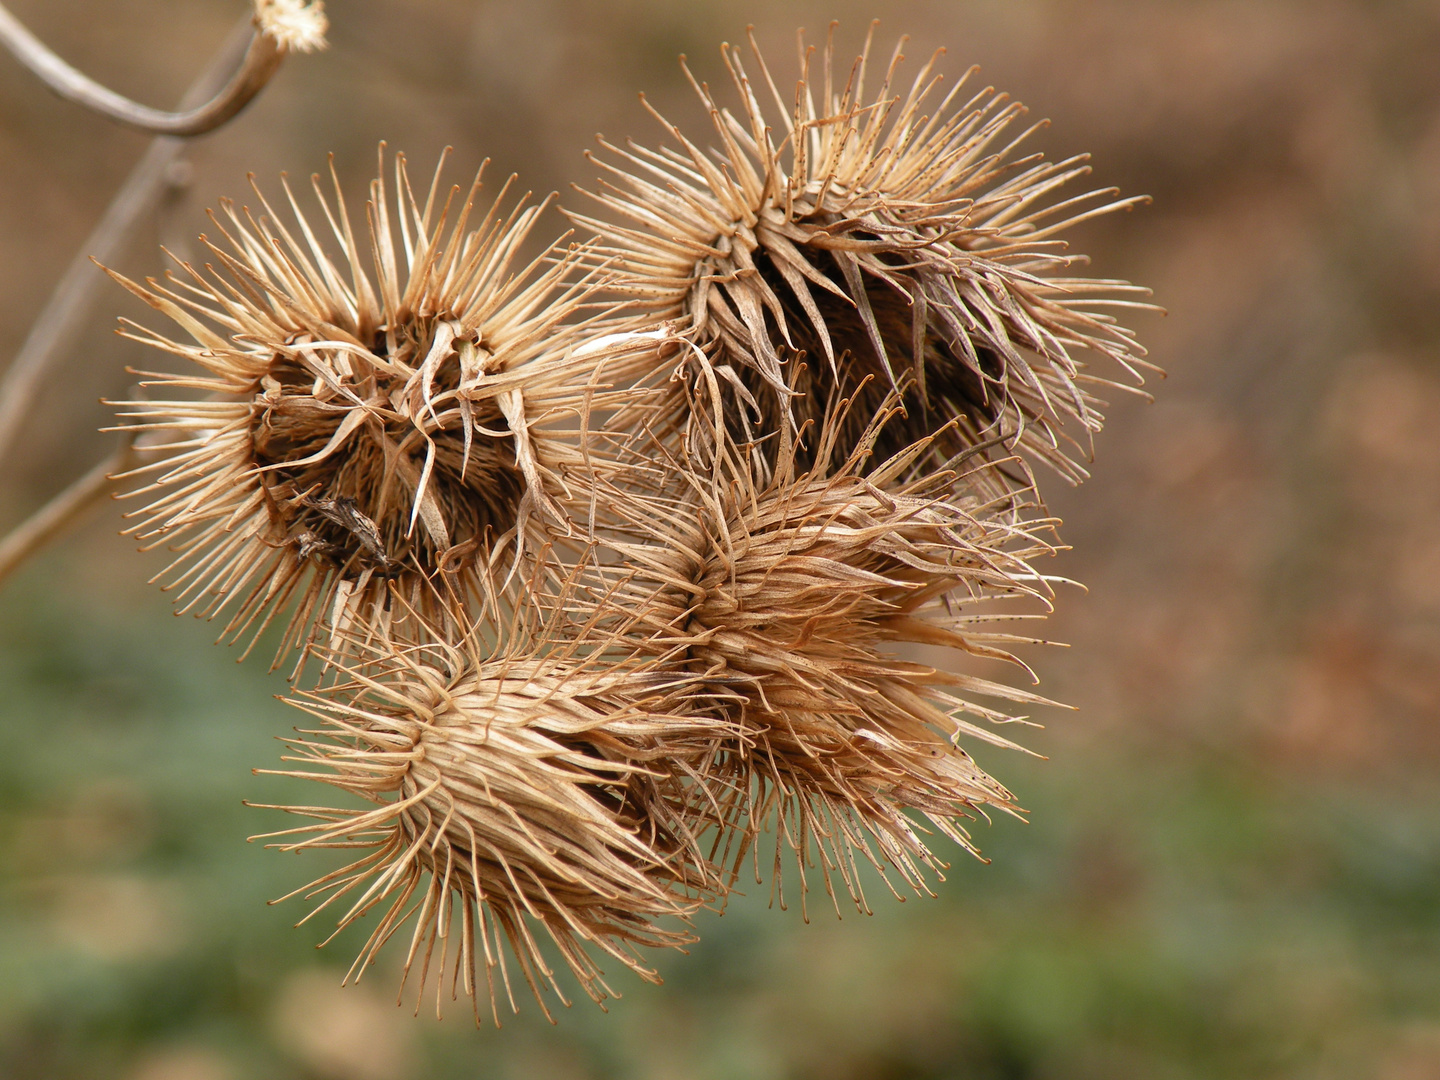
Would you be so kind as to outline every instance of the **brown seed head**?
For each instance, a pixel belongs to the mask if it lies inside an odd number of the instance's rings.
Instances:
[[[1034,640],[992,631],[985,623],[1028,616],[1005,610],[1026,599],[1047,603],[1048,586],[1029,561],[1055,548],[1042,537],[1054,522],[1030,517],[1020,496],[982,497],[968,472],[901,480],[931,448],[927,439],[872,470],[864,460],[884,421],[873,424],[852,457],[831,472],[827,456],[845,422],[844,402],[826,417],[817,469],[796,476],[793,464],[758,482],[746,456],[713,476],[691,475],[688,497],[654,505],[631,524],[639,542],[614,541],[630,577],[612,591],[621,619],[634,619],[630,632],[671,669],[691,675],[716,714],[736,724],[738,736],[717,735],[716,750],[697,790],[741,834],[740,853],[762,828],[776,827],[776,883],[782,845],[794,847],[804,893],[806,868],[817,853],[828,893],[836,872],[862,909],[865,903],[855,868],[855,850],[881,870],[894,867],[908,886],[924,889],[923,867],[942,868],[904,812],[915,809],[942,833],[970,848],[959,820],[986,804],[1015,811],[1014,799],[957,744],[962,737],[1008,747],[1015,744],[965,717],[1001,723],[1019,719],[976,699],[1051,704],[1027,691],[962,671],[946,672],[896,656],[896,644],[946,647],[974,659],[1020,663],[1008,648]]]
[[[570,216],[597,232],[627,278],[627,291],[662,317],[685,320],[717,369],[732,370],[742,388],[733,395],[727,425],[737,442],[761,441],[757,457],[762,464],[790,457],[783,440],[823,414],[833,389],[859,395],[854,412],[864,426],[892,391],[900,392],[904,413],[882,436],[881,459],[926,436],[944,431],[930,446],[936,460],[989,441],[1017,447],[1076,481],[1086,474],[1063,447],[1067,441],[1084,455],[1102,419],[1089,387],[1113,384],[1088,372],[1082,356],[1094,353],[1138,379],[1147,365],[1133,335],[1108,313],[1117,307],[1149,307],[1134,298],[1148,292],[1122,282],[1069,276],[1068,268],[1085,260],[1065,253],[1059,234],[1084,219],[1144,202],[1102,190],[1057,200],[1060,187],[1090,172],[1085,155],[1054,163],[1015,148],[1038,127],[1011,131],[1026,109],[988,88],[964,97],[965,76],[943,96],[932,57],[907,90],[895,88],[901,56],[897,47],[873,97],[865,92],[871,67],[869,41],[848,74],[832,71],[833,43],[827,41],[816,72],[805,49],[794,98],[782,97],[757,49],[753,57],[761,78],[752,84],[736,48],[721,48],[739,103],[738,112],[719,106],[708,87],[690,80],[713,119],[720,150],[709,153],[656,113],[675,145],[658,150],[609,146],[597,200],[609,217]],[[767,94],[777,106],[773,123],[760,102]],[[807,370],[786,373],[803,352]],[[803,466],[816,448],[801,448]]]
[[[476,967],[483,969],[492,1015],[499,1022],[496,990],[501,987],[514,1010],[505,945],[538,1001],[546,985],[568,1004],[535,934],[548,936],[587,994],[598,1002],[612,993],[588,945],[652,981],[659,981],[634,947],[683,947],[693,936],[658,922],[686,918],[719,883],[687,821],[683,771],[713,740],[716,723],[682,714],[685,681],[645,663],[621,664],[497,656],[477,664],[458,649],[436,647],[390,656],[329,687],[292,701],[324,724],[292,741],[297,760],[319,769],[279,773],[323,781],[376,805],[371,810],[282,807],[318,822],[272,835],[284,850],[332,847],[364,850],[357,860],[298,891],[322,899],[310,917],[343,897],[349,900],[336,932],[375,909],[384,912],[351,971],[357,977],[410,916],[416,915],[405,966],[407,980],[418,961],[419,995],[434,967],[438,1010],[447,975],[477,997]]]
[[[327,47],[326,35],[328,24],[322,0],[255,0],[255,22],[260,31],[272,38],[285,50],[300,52],[313,52]]]
[[[313,625],[324,620],[337,634],[357,625],[396,634],[392,591],[441,626],[454,603],[492,604],[514,558],[570,531],[569,507],[586,507],[586,478],[604,463],[605,439],[577,436],[607,404],[610,377],[628,383],[615,347],[585,347],[606,325],[583,314],[596,286],[574,252],[553,248],[527,265],[518,258],[544,206],[506,205],[509,183],[491,205],[480,204],[480,177],[466,194],[440,189],[439,173],[423,201],[416,199],[399,156],[394,203],[383,179],[374,180],[366,209],[369,243],[359,242],[337,186],[333,206],[313,179],[325,223],[340,251],[338,264],[285,186],[295,223],[287,227],[260,193],[262,217],[228,204],[216,223],[224,243],[205,242],[218,264],[143,286],[114,275],[140,298],[176,322],[191,340],[177,341],[129,324],[124,333],[196,363],[199,373],[154,376],[171,400],[121,402],[125,418],[159,456],[136,473],[153,476],[135,534],[181,552],[167,574],[186,608],[210,615],[230,605],[229,636],[260,630],[291,601],[298,601],[286,643],[300,645]]]

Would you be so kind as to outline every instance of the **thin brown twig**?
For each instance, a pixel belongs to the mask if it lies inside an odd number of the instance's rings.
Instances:
[[[43,376],[83,327],[83,315],[105,277],[91,264],[91,257],[109,262],[129,235],[136,222],[155,206],[165,189],[172,165],[180,156],[185,143],[178,137],[162,136],[153,140],[72,262],[33,325],[17,356],[0,380],[0,460],[6,455],[31,407]],[[185,101],[209,99],[231,70],[252,36],[249,18],[234,32],[217,57],[187,93]]]
[[[31,555],[57,535],[112,487],[111,476],[125,470],[134,451],[128,438],[123,445],[52,499],[0,542],[0,584],[4,583],[13,571]]]
[[[153,140],[66,271],[30,331],[14,361],[0,379],[0,460],[8,452],[28,414],[43,377],[83,327],[83,317],[104,278],[94,268],[91,259],[110,260],[128,237],[136,223],[158,203],[170,183],[174,166],[180,159],[186,140],[176,135],[160,135]],[[50,500],[0,542],[0,584],[21,563],[78,517],[85,508],[110,489],[110,475],[123,469],[132,451],[128,443]],[[182,98],[182,111],[197,102],[216,103],[236,82],[230,75],[243,60],[247,68],[258,38],[249,16],[235,30],[215,58]],[[0,5],[0,29],[12,17]],[[224,119],[234,116],[249,98],[245,98]],[[210,106],[205,106],[175,115],[194,115]]]
[[[214,130],[235,116],[261,91],[282,61],[286,51],[272,36],[257,29],[250,34],[243,58],[223,86],[211,89],[201,105],[176,112],[155,109],[137,103],[92,80],[52,52],[0,3],[0,41],[21,63],[60,96],[116,121],[158,135],[193,137]]]

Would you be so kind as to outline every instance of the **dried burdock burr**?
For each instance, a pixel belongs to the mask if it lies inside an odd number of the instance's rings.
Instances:
[[[865,862],[893,892],[926,891],[946,867],[935,833],[975,853],[966,822],[991,810],[1022,814],[1013,795],[970,755],[976,744],[1021,749],[997,729],[1048,700],[995,674],[1031,671],[1014,650],[1043,642],[1006,627],[1047,614],[1053,581],[1034,565],[1058,548],[1031,465],[1082,480],[1106,387],[1136,390],[1152,367],[1115,311],[1149,308],[1144,288],[1081,274],[1061,235],[1084,220],[1138,204],[1109,189],[1066,195],[1089,164],[1024,153],[1023,107],[991,89],[942,88],[934,57],[903,88],[898,47],[876,82],[870,39],[851,68],[836,68],[834,46],[802,51],[795,93],[783,94],[752,41],[755,82],[736,48],[721,51],[739,105],[733,112],[691,77],[719,144],[707,150],[660,117],[671,146],[604,145],[598,216],[570,215],[599,239],[527,254],[544,203],[432,183],[417,198],[401,156],[372,182],[362,224],[313,177],[320,214],[309,219],[286,184],[286,214],[222,204],[207,263],[142,283],[111,275],[180,329],[173,337],[127,322],[122,332],[194,366],[155,374],[120,411],[143,464],[131,472],[136,537],[177,553],[161,576],[183,610],[226,618],[222,638],[255,640],[280,619],[281,648],[321,658],[321,683],[288,699],[317,722],[291,739],[286,777],[318,780],[345,793],[338,806],[282,805],[307,823],[266,835],[285,850],[343,848],[352,860],[299,890],[344,928],[374,919],[350,975],[360,977],[392,936],[408,938],[404,979],[441,999],[464,992],[498,1022],[516,970],[544,1009],[566,967],[597,1003],[614,994],[601,966],[608,959],[658,982],[643,949],[685,946],[689,916],[724,897],[773,831],[772,883],[783,906],[782,866],[794,864],[803,909],[816,869],[838,912],[843,893],[866,911]],[[257,0],[259,13],[303,48],[320,8],[297,0]]]
[[[1132,334],[1110,314],[1118,307],[1145,307],[1146,291],[1123,282],[1073,275],[1070,269],[1086,260],[1066,253],[1061,234],[1081,221],[1144,201],[1101,190],[1062,198],[1061,188],[1091,171],[1084,155],[1056,162],[1016,149],[1042,124],[1015,130],[1026,109],[990,88],[965,92],[970,72],[945,94],[932,57],[907,89],[897,87],[901,57],[898,46],[871,96],[871,42],[849,71],[835,70],[833,41],[817,57],[801,43],[800,78],[792,96],[782,92],[750,39],[759,78],[752,82],[736,48],[721,49],[739,104],[734,113],[685,71],[713,121],[718,150],[707,150],[655,113],[674,144],[657,149],[602,144],[601,216],[570,215],[599,234],[633,299],[686,330],[733,387],[726,424],[736,442],[751,443],[761,465],[793,456],[783,445],[823,414],[833,389],[856,398],[842,450],[852,446],[891,392],[900,394],[901,415],[881,433],[879,460],[932,434],[931,463],[986,443],[1046,462],[1072,480],[1083,478],[1090,437],[1102,424],[1094,389],[1150,368]],[[796,460],[807,466],[816,448],[803,445]],[[1014,462],[1008,472],[1022,488],[1029,482]],[[1105,361],[1099,373],[1089,370],[1087,358]]]
[[[216,263],[140,285],[114,275],[142,300],[174,321],[190,340],[174,340],[131,323],[121,332],[192,362],[198,371],[152,376],[169,399],[121,402],[124,420],[155,457],[132,475],[152,478],[136,493],[149,499],[132,531],[151,545],[167,545],[180,552],[165,576],[184,610],[232,612],[224,636],[258,635],[281,610],[293,611],[284,647],[303,644],[321,620],[335,633],[383,627],[395,637],[393,592],[440,626],[457,604],[487,609],[522,554],[570,531],[569,504],[586,505],[586,478],[603,466],[605,437],[579,438],[596,410],[605,411],[610,376],[629,383],[613,348],[577,348],[604,330],[588,306],[596,285],[575,250],[555,246],[528,262],[520,256],[544,206],[507,198],[509,182],[492,202],[482,202],[479,176],[468,192],[442,189],[439,168],[423,200],[413,194],[402,155],[395,160],[394,191],[386,187],[383,146],[380,178],[372,182],[363,225],[354,226],[336,180],[333,204],[312,177],[323,218],[313,225],[285,185],[294,224],[287,225],[256,188],[264,212],[259,217],[228,203],[214,221],[222,240],[205,242]]]
[[[322,724],[291,739],[292,760],[308,766],[279,773],[322,781],[375,805],[372,809],[326,809],[312,805],[280,807],[315,823],[265,836],[284,850],[343,847],[359,857],[297,892],[321,900],[305,921],[339,902],[338,932],[373,911],[380,914],[350,973],[357,979],[412,916],[404,979],[417,978],[417,1010],[430,975],[436,975],[436,1007],[459,986],[474,1000],[477,1023],[484,996],[498,1025],[500,994],[516,1009],[510,976],[511,960],[546,1012],[545,989],[569,1003],[540,943],[547,937],[585,992],[598,1003],[613,994],[600,966],[606,956],[650,981],[659,981],[636,947],[680,947],[694,939],[683,923],[721,881],[702,853],[701,833],[714,822],[693,807],[687,771],[704,766],[720,725],[693,711],[693,678],[641,657],[624,662],[576,648],[586,635],[572,635],[551,651],[541,638],[511,626],[504,645],[481,655],[475,634],[459,645],[375,649],[357,668],[332,659],[333,682],[290,699]]]
[[[1017,810],[1010,793],[977,765],[959,742],[1015,746],[987,725],[1020,719],[981,700],[1052,705],[1028,690],[965,671],[942,671],[896,654],[904,644],[946,647],[978,661],[1020,663],[1009,648],[1034,641],[986,624],[1045,614],[1050,586],[1030,561],[1055,550],[1045,535],[1053,526],[1017,493],[988,496],[975,474],[999,467],[976,452],[950,470],[904,480],[932,449],[927,438],[877,466],[867,460],[893,411],[882,410],[847,457],[830,465],[851,402],[840,400],[824,416],[812,470],[800,473],[793,461],[760,480],[748,455],[738,454],[714,473],[689,473],[685,490],[653,504],[629,526],[635,542],[613,539],[622,567],[606,587],[618,619],[672,670],[693,675],[714,716],[732,721],[739,735],[721,735],[695,790],[697,807],[717,806],[735,831],[725,842],[737,857],[765,829],[774,827],[776,885],[785,847],[793,847],[804,896],[806,868],[818,862],[826,890],[835,899],[835,874],[862,909],[867,906],[856,870],[857,857],[923,891],[926,870],[943,870],[907,810],[966,848],[972,847],[961,821],[986,806]]]

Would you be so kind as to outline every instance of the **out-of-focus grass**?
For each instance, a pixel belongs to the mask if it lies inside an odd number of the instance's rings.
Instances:
[[[769,887],[752,887],[721,916],[703,914],[692,956],[661,957],[662,988],[620,974],[608,1016],[581,1000],[550,1029],[531,1002],[501,1032],[472,1030],[464,1003],[449,1004],[442,1024],[393,1009],[394,957],[352,990],[337,987],[359,938],[351,933],[316,955],[324,924],[292,929],[304,906],[264,904],[315,875],[337,853],[282,856],[242,839],[285,820],[239,803],[311,795],[296,781],[250,776],[251,766],[273,764],[295,714],[268,696],[284,687],[258,663],[244,665],[158,605],[121,610],[68,590],[61,556],[38,565],[0,599],[0,676],[6,689],[0,731],[0,1075],[51,1080],[115,1076],[143,1080],[454,1077],[938,1078],[1423,1077],[1440,1055],[1440,791],[1284,780],[1192,748],[1182,754],[1070,747],[1047,763],[1014,755],[994,764],[1032,809],[1032,824],[1003,819],[976,828],[990,866],[959,854],[937,897],[896,902],[872,879],[872,918],[810,896],[810,922],[768,906]]]

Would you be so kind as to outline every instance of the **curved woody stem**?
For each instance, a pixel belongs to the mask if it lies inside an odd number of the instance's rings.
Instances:
[[[133,449],[128,438],[123,445],[57,495],[0,541],[0,584],[4,583],[16,568],[74,521],[112,487],[112,476],[125,470],[133,456]]]
[[[61,59],[26,28],[0,2],[0,41],[21,63],[60,96],[80,104],[111,119],[154,134],[190,138],[216,129],[241,111],[268,82],[287,52],[270,34],[257,29],[251,34],[243,59],[231,78],[200,106],[175,113],[138,104],[96,82]]]
[[[91,260],[111,261],[139,220],[155,207],[171,184],[187,138],[215,129],[234,117],[265,85],[291,47],[266,23],[263,3],[257,15],[246,17],[182,100],[181,111],[168,113],[142,107],[101,87],[57,58],[0,4],[0,42],[60,94],[135,127],[167,132],[154,138],[59,281],[13,361],[0,377],[0,460],[10,451],[46,374],[82,328],[84,314],[103,280]],[[122,459],[117,452],[56,496],[0,542],[0,583],[31,553],[71,522],[85,507],[110,489],[109,474],[118,470],[131,452],[127,445]]]
[[[185,141],[177,137],[163,136],[153,140],[58,283],[11,364],[0,378],[0,460],[7,454],[31,405],[44,374],[81,328],[81,320],[103,278],[90,261],[92,257],[103,262],[112,259],[135,225],[159,200],[166,187],[172,164],[179,159]],[[249,44],[251,30],[248,18],[228,41],[216,59],[190,90],[186,98],[199,101],[208,97],[233,66],[238,52]]]

